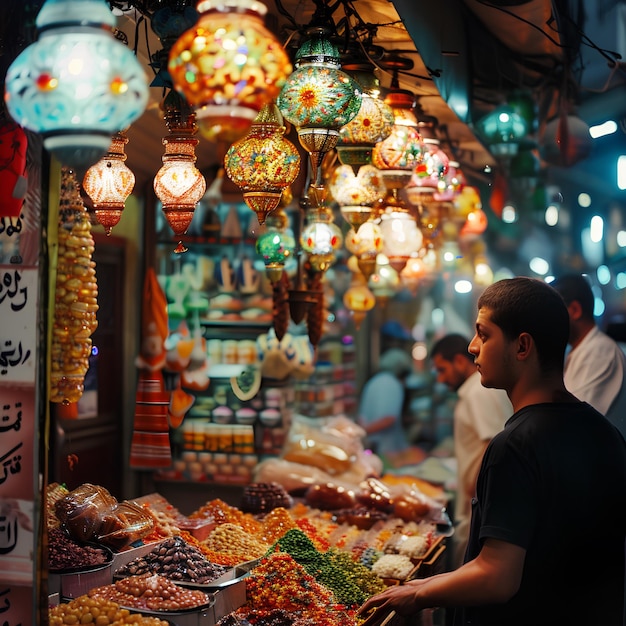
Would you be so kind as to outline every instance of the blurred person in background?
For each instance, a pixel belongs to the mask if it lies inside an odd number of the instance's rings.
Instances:
[[[469,535],[472,499],[475,495],[477,477],[485,450],[493,437],[502,430],[506,421],[513,414],[513,409],[505,391],[497,389],[488,389],[482,386],[473,356],[468,351],[469,339],[459,334],[448,334],[436,341],[431,350],[431,359],[437,373],[437,381],[444,384],[451,390],[457,393],[457,401],[454,408],[453,419],[453,430],[454,452],[457,462],[457,476],[456,497],[454,505],[455,532],[452,539],[453,548],[451,558],[451,567],[456,568],[462,564]]]
[[[582,274],[567,274],[556,279],[551,284],[562,296],[567,306],[569,317],[569,342],[570,350],[566,356],[564,370],[564,380],[566,388],[579,399],[590,404],[618,428],[626,438],[626,392],[625,387],[626,357],[619,345],[596,325],[594,314],[594,295],[589,281]]]
[[[399,348],[391,348],[380,355],[378,370],[363,386],[360,397],[357,421],[366,433],[365,445],[386,461],[403,452],[410,446],[403,424],[406,390],[406,380],[413,370],[412,358],[406,351]]]

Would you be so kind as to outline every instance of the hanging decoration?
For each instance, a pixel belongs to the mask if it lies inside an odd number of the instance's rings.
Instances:
[[[496,108],[478,121],[476,125],[476,129],[479,135],[483,140],[494,157],[510,158],[518,153],[521,144],[529,130],[527,120],[511,106],[505,104]]]
[[[329,192],[340,207],[341,214],[351,227],[358,231],[361,225],[374,218],[378,214],[378,209],[386,190],[381,173],[378,169],[371,165],[362,165],[356,175],[351,165],[340,165],[334,169],[329,185]]]
[[[200,16],[196,25],[182,34],[170,49],[168,67],[175,89],[181,92],[195,110],[202,135],[211,140],[232,143],[243,136],[262,107],[276,98],[292,69],[287,53],[263,23],[268,8],[257,0],[201,0],[196,4]]]
[[[345,248],[354,255],[358,269],[366,279],[370,278],[376,269],[377,257],[379,253],[383,250],[383,236],[382,231],[379,225],[373,221],[365,222],[356,232],[353,227],[345,236]]]
[[[109,150],[99,161],[88,169],[83,180],[83,188],[92,201],[96,219],[104,227],[106,234],[110,235],[113,227],[118,224],[125,206],[126,200],[133,190],[135,182],[135,176],[125,162],[127,158],[123,147],[128,143],[128,137],[123,130],[113,136]]]
[[[355,272],[353,276],[350,286],[343,295],[343,302],[346,307],[351,313],[356,329],[358,330],[366,316],[367,312],[373,309],[376,303],[376,298],[373,292],[369,288],[367,284],[367,279],[359,272]]]
[[[243,191],[244,202],[256,213],[260,226],[265,223],[267,215],[276,209],[280,202],[282,191],[294,182],[300,170],[300,156],[295,146],[284,137],[285,129],[282,116],[277,106],[273,103],[265,105],[256,117],[246,137],[235,142],[228,150],[224,160],[225,170],[230,179]]]
[[[44,147],[55,155],[61,163],[75,168],[88,167],[107,151],[113,134],[127,127],[143,113],[148,100],[148,87],[144,71],[132,51],[116,39],[112,34],[115,18],[104,0],[47,0],[36,18],[39,39],[22,51],[9,67],[6,77],[5,101],[10,114],[22,126],[42,135]]]
[[[262,258],[266,269],[266,275],[272,284],[278,283],[282,276],[286,261],[294,255],[296,246],[294,237],[288,229],[288,218],[284,210],[279,208],[271,213],[267,218],[265,231],[258,236],[255,246],[257,254]]]
[[[350,122],[339,129],[339,138],[336,149],[339,160],[342,164],[351,166],[356,175],[361,166],[368,165],[372,163],[372,152],[375,144],[387,138],[391,132],[394,122],[393,110],[380,96],[379,82],[373,72],[373,66],[369,63],[353,63],[343,66],[344,70],[357,81],[362,90],[361,105],[357,114]]]
[[[321,182],[321,162],[325,154],[334,149],[339,139],[339,129],[353,119],[357,114],[361,105],[361,91],[358,83],[342,70],[338,49],[328,38],[324,28],[313,28],[308,31],[310,38],[297,50],[294,71],[288,78],[277,99],[277,105],[286,120],[296,127],[301,145],[309,154],[312,184],[320,186]]]
[[[92,348],[92,335],[97,328],[98,294],[95,265],[91,257],[95,247],[88,215],[80,195],[75,173],[65,166],[62,170],[58,218],[58,253],[54,311],[50,357],[50,401],[67,405],[77,401],[83,396],[85,376],[87,372]]]
[[[163,213],[176,236],[180,237],[185,234],[192,220],[196,206],[206,191],[205,179],[195,165],[196,160],[195,148],[199,141],[195,137],[197,130],[194,113],[184,99],[174,91],[170,91],[163,103],[165,122],[170,134],[162,140],[165,147],[165,153],[162,157],[163,165],[154,178],[154,190],[162,205]],[[175,249],[176,253],[186,252],[186,248],[180,240]]]

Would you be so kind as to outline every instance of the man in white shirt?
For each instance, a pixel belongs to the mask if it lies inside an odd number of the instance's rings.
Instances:
[[[469,340],[460,334],[449,334],[436,341],[431,350],[431,358],[437,373],[437,381],[446,385],[452,390],[457,392],[458,399],[454,408],[453,423],[454,450],[457,461],[457,489],[454,509],[455,527],[453,555],[453,566],[458,567],[462,564],[469,533],[471,514],[471,501],[475,494],[476,481],[484,453],[491,439],[502,430],[506,421],[513,413],[512,406],[505,391],[496,389],[488,389],[482,386],[479,374],[474,363],[474,357],[468,352]]]
[[[588,403],[601,413],[626,436],[626,387],[624,383],[626,372],[626,357],[618,344],[597,327],[594,316],[594,296],[589,282],[583,275],[569,274],[556,279],[551,284],[562,296],[568,308],[570,323],[569,343],[570,349],[565,361],[564,380],[567,389],[579,399]]]

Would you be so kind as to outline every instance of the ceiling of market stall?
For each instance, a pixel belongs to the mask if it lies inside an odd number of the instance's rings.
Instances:
[[[538,175],[543,194],[540,205],[556,200],[569,212],[569,226],[556,237],[547,234],[548,245],[567,237],[564,249],[577,252],[576,229],[584,225],[587,213],[575,201],[582,190],[591,195],[594,210],[602,212],[608,221],[615,207],[623,214],[624,192],[617,187],[616,161],[624,144],[626,125],[626,75],[621,53],[626,54],[626,2],[622,0],[447,0],[443,3],[408,0],[264,0],[269,10],[265,24],[284,42],[294,47],[314,15],[324,11],[340,31],[347,25],[362,37],[365,32],[382,88],[389,88],[393,76],[386,61],[395,54],[411,63],[398,74],[400,87],[416,94],[418,116],[434,119],[436,132],[444,150],[461,165],[470,183],[480,185],[488,209],[490,202],[517,201],[520,207],[520,226],[509,231],[499,223],[499,216],[490,215],[489,240],[495,254],[501,253],[508,260],[521,249],[529,231],[533,237],[544,228],[534,205],[512,182],[507,163],[495,155],[476,130],[476,123],[486,114],[518,93],[531,96],[536,122],[528,138],[530,147],[541,166]],[[163,87],[151,87],[151,102],[142,117],[129,128],[128,161],[137,179],[136,189],[150,190],[152,179],[161,165],[162,138],[166,133],[159,106],[164,94]],[[148,76],[155,76],[150,60],[162,45],[150,26],[150,18],[159,8],[195,6],[195,0],[107,0],[118,17],[118,26],[145,65]],[[611,118],[618,123],[617,133],[594,141],[589,154],[564,168],[545,147],[557,140],[549,133],[565,113],[575,115],[591,126]],[[34,34],[32,23],[43,1],[2,0],[0,32],[0,58],[4,69]],[[229,146],[215,144],[201,137],[197,152],[199,169],[211,176]],[[569,146],[580,140],[570,128]]]

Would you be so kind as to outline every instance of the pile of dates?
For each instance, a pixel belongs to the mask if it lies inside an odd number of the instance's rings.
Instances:
[[[215,580],[228,571],[228,567],[210,562],[205,557],[199,549],[189,544],[179,536],[174,536],[162,542],[150,552],[144,556],[136,558],[117,570],[116,575],[127,576],[149,574],[159,574],[175,582],[206,584]]]

